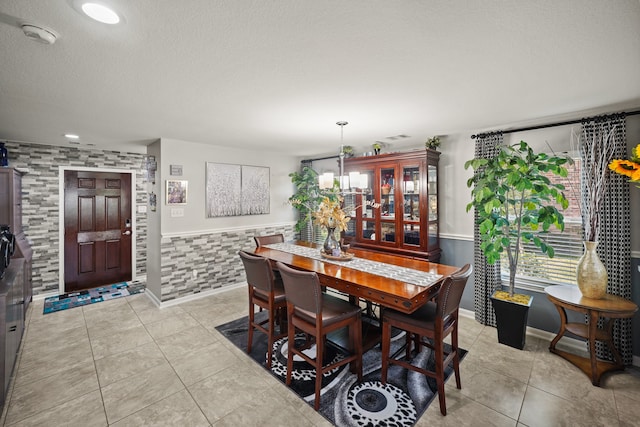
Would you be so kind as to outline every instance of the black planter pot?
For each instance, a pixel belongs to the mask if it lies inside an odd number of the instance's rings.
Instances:
[[[533,298],[530,298],[528,306],[521,304],[496,298],[493,296],[490,297],[495,313],[499,343],[518,349],[523,349],[525,345],[528,313]]]

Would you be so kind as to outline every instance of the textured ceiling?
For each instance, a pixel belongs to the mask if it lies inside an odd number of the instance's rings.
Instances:
[[[81,134],[81,141],[105,148],[139,147],[162,138],[311,155],[335,151],[341,135],[335,121],[350,121],[344,132],[344,143],[362,147],[394,135],[410,135],[403,142],[417,143],[431,136],[525,124],[587,112],[606,112],[640,107],[640,2],[636,0],[533,0],[529,1],[413,0],[322,0],[101,0],[123,14],[126,23],[113,27],[91,21],[72,8],[73,0],[3,0],[0,4],[0,139],[66,145],[63,133]],[[16,24],[21,22],[32,22],[55,30],[60,36],[54,45],[39,44],[26,38]]]

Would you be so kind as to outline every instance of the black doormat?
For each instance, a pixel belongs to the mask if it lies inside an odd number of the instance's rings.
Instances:
[[[363,354],[363,381],[358,383],[356,375],[350,372],[348,364],[327,373],[323,379],[319,412],[335,426],[413,426],[437,395],[436,380],[395,365],[389,366],[387,384],[383,385],[380,381],[381,365],[381,353],[380,344]],[[315,369],[301,359],[294,358],[294,369],[291,387],[299,396],[312,406],[314,401]],[[216,329],[239,348],[246,352],[247,346],[248,316],[216,327]],[[284,383],[286,376],[287,352],[287,337],[275,341],[272,353],[272,363],[271,374]],[[251,357],[266,369],[267,339],[266,335],[254,330]],[[411,363],[435,371],[433,352],[429,349],[424,347],[422,352],[414,356]],[[405,332],[395,331],[392,339],[391,354],[405,343]],[[337,347],[327,346],[325,364],[336,358],[343,357]],[[255,320],[266,319],[266,312],[258,312]],[[445,382],[454,370],[449,366],[445,371]],[[461,360],[468,352],[460,348]],[[445,344],[445,350],[450,350],[449,346]],[[300,339],[305,340],[301,334]]]

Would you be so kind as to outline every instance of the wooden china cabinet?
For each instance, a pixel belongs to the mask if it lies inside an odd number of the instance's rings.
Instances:
[[[438,263],[441,255],[439,244],[438,189],[438,165],[440,152],[429,149],[406,152],[349,158],[344,160],[345,174],[349,174],[351,189],[345,193],[344,207],[352,218],[348,229],[343,232],[343,237],[353,246],[376,251],[388,252]]]

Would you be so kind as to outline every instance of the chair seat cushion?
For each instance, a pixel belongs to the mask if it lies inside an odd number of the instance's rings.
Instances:
[[[286,302],[284,287],[283,283],[281,279],[276,279],[274,283],[274,291],[273,289],[274,297],[274,303],[282,303]],[[258,288],[254,287],[254,297],[267,302],[268,300],[268,293]]]
[[[420,307],[414,312],[410,314],[403,313],[390,309],[383,310],[383,321],[400,321],[421,329],[434,329],[436,314],[436,303],[430,301]]]
[[[361,311],[360,307],[352,305],[349,302],[331,295],[326,294],[322,294],[323,302],[323,306],[322,317],[323,327],[327,327],[333,324],[355,315]],[[297,308],[295,312],[300,318],[309,323],[315,324],[315,313]]]

